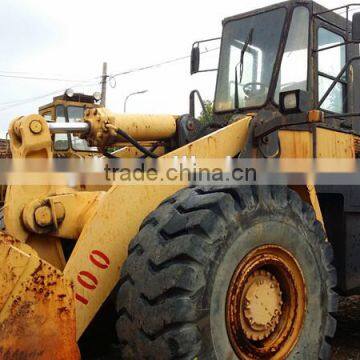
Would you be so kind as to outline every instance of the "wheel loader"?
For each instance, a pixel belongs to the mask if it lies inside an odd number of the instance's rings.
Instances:
[[[54,97],[52,102],[39,107],[38,113],[44,117],[46,121],[50,122],[65,123],[69,123],[77,122],[83,118],[85,109],[88,109],[100,107],[97,103],[100,98],[100,94],[96,92],[92,95],[88,95],[81,93],[76,93],[71,89],[67,89],[64,94]],[[87,145],[86,141],[69,134],[60,134],[53,134],[53,151],[56,157],[82,157],[93,156],[98,153],[98,149]],[[12,156],[9,148],[9,143],[7,139],[0,139],[0,158],[7,158]]]
[[[52,102],[39,107],[38,112],[41,115],[49,122],[76,122],[82,119],[85,109],[100,107],[97,103],[100,98],[100,94],[96,92],[92,96],[81,93],[76,93],[71,89],[67,89],[64,94],[54,97]],[[54,157],[61,158],[83,158],[97,156],[101,156],[97,148],[88,146],[85,140],[79,138],[74,135],[66,134],[52,134],[53,144],[53,149]],[[12,156],[8,139],[0,139],[0,159],[9,158]],[[6,190],[6,185],[0,184],[0,230],[4,228],[3,213],[2,208],[4,205]]]
[[[39,107],[38,112],[41,115],[49,122],[66,123],[71,123],[80,121],[83,118],[85,109],[97,108],[101,106],[97,103],[100,99],[100,93],[94,93],[94,95],[88,95],[81,93],[76,93],[71,89],[67,89],[63,95],[54,97],[51,103]],[[98,154],[98,149],[94,147],[88,146],[85,140],[79,138],[71,134],[58,133],[53,135],[53,150],[57,157],[84,157],[93,156]]]
[[[115,184],[108,191],[78,189],[68,186],[9,185],[6,192],[5,231],[0,234],[0,358],[5,359],[107,359],[329,359],[336,326],[337,295],[360,294],[359,246],[360,188],[352,185],[317,185],[310,181],[303,184],[274,185],[242,184],[223,185],[145,184],[141,185]],[[118,157],[131,155],[158,161],[177,158],[225,159],[329,159],[355,159],[359,157],[360,126],[359,71],[360,14],[353,14],[352,4],[329,10],[311,1],[292,0],[224,19],[212,120],[204,125],[195,118],[195,91],[191,93],[189,114],[180,116],[116,114],[105,108],[87,109],[81,122],[58,124],[49,122],[41,115],[22,116],[13,120],[9,128],[11,152],[14,159],[52,158],[53,134],[75,134],[103,151],[117,143],[128,145]],[[195,42],[191,54],[191,74],[201,72],[201,42]]]

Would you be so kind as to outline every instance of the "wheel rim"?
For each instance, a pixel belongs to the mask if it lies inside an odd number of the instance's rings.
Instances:
[[[303,323],[306,306],[306,291],[302,272],[298,263],[292,254],[280,246],[272,245],[265,245],[251,251],[238,265],[233,275],[227,292],[226,305],[226,320],[227,330],[231,345],[239,358],[246,359],[254,359],[254,357],[262,357],[276,359],[281,359],[288,355],[295,345],[299,337]]]

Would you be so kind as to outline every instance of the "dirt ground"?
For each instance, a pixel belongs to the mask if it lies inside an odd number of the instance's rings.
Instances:
[[[332,360],[360,360],[360,296],[354,296],[346,298],[340,298],[339,309],[337,316],[338,324],[337,330],[333,344]]]

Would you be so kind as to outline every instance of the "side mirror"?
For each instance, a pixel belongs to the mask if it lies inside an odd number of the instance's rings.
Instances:
[[[194,42],[192,48],[191,52],[191,56],[190,71],[191,75],[202,72],[217,71],[218,61],[218,56],[214,57],[215,56],[209,56],[201,59],[201,65],[200,62],[200,57],[202,54],[207,55],[204,53],[211,53],[217,55],[214,51],[220,49],[219,42],[220,38],[210,38],[212,39],[203,40]],[[215,65],[214,60],[217,60]],[[200,68],[200,64],[202,68]]]
[[[360,42],[360,13],[356,13],[353,15],[352,24],[352,41],[356,42]]]
[[[199,71],[200,61],[200,53],[199,44],[197,41],[195,44],[194,42],[191,52],[191,65],[190,70],[191,76]]]

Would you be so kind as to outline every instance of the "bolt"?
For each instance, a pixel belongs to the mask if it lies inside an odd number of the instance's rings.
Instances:
[[[41,206],[35,210],[34,215],[36,224],[41,227],[46,227],[52,225],[54,222],[52,212],[50,207],[45,205]],[[63,221],[65,217],[65,209],[62,203],[58,202],[54,204],[54,209],[57,222],[59,223]]]
[[[62,203],[58,202],[57,201],[54,205],[56,217],[58,222],[62,222],[65,217],[65,209]]]
[[[188,120],[186,124],[187,130],[192,131],[195,129],[195,125],[193,121],[192,120]]]
[[[42,129],[42,125],[40,121],[36,120],[33,120],[30,124],[30,129],[32,133],[37,134],[41,133]]]
[[[41,206],[35,210],[35,221],[39,227],[45,227],[51,225],[53,221],[52,218],[51,209],[47,206]]]

